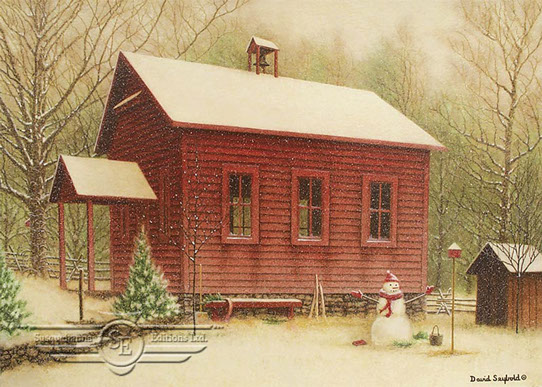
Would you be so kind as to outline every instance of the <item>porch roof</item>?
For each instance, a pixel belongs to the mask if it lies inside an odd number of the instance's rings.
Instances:
[[[91,201],[96,204],[108,204],[137,202],[158,200],[156,196],[137,163],[96,158],[77,157],[61,155],[58,161],[50,196],[50,202],[81,203]]]

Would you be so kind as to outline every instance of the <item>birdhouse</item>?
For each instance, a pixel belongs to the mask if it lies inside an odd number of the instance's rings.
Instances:
[[[254,65],[256,70],[256,74],[264,73],[266,72],[266,68],[270,66],[266,59],[267,55],[274,53],[274,63],[273,68],[275,77],[278,77],[278,54],[279,48],[273,42],[260,38],[253,36],[250,41],[247,47],[248,61],[248,71],[252,71],[252,66]],[[253,55],[255,55],[255,61],[253,64]]]
[[[462,250],[458,244],[454,243],[448,248],[448,257],[451,258],[460,258],[461,256]]]

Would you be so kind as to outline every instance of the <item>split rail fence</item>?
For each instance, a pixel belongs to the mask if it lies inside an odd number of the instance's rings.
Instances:
[[[6,262],[9,268],[22,273],[30,273],[34,272],[31,263],[29,254],[10,252],[0,252],[6,259]],[[69,257],[66,257],[66,279],[67,281],[79,279],[80,270],[83,270],[85,278],[86,280],[88,278],[87,267],[87,262],[86,258],[81,258],[77,259]],[[98,281],[110,281],[110,273],[109,262],[97,261],[95,263],[95,279]],[[47,271],[50,278],[59,278],[59,256],[46,256]]]
[[[426,297],[427,313],[438,314],[451,314],[452,303],[451,294],[451,288],[444,292],[439,288],[434,293]],[[29,255],[23,253],[7,252],[0,252],[4,256],[9,267],[14,270],[24,273],[30,273],[34,271],[31,264]],[[79,279],[80,270],[83,270],[86,280],[88,276],[87,271],[87,261],[83,258],[78,259],[67,257],[66,262],[67,281]],[[476,298],[455,297],[455,310],[459,312],[476,312]],[[109,262],[97,261],[95,263],[96,280],[101,281],[110,281],[110,273]],[[55,256],[46,256],[47,268],[50,278],[59,278],[59,257]]]
[[[437,289],[435,292],[427,296],[426,299],[427,313],[440,314],[442,313],[450,315],[452,308],[452,304],[451,289],[449,289],[443,293],[441,289]],[[455,311],[462,312],[476,312],[476,298],[455,297]]]

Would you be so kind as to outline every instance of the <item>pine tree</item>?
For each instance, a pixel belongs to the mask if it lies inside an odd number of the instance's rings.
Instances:
[[[159,270],[155,267],[151,261],[151,254],[149,245],[144,231],[142,230],[135,243],[134,262],[130,269],[129,277],[125,292],[116,300],[113,306],[114,313],[120,316],[133,319],[136,321],[143,320],[149,320],[177,315],[179,312],[179,308],[174,297],[167,292],[167,281]]]
[[[8,268],[6,261],[4,256],[0,255],[0,334],[5,333],[12,335],[20,329],[25,329],[28,327],[24,324],[23,320],[31,314],[26,309],[26,301],[18,299],[18,295],[20,290],[20,284],[17,280],[12,270]]]

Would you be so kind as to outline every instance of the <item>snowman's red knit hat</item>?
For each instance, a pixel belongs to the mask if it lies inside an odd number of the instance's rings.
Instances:
[[[388,270],[387,273],[386,277],[384,282],[399,282],[398,278],[392,273]]]

